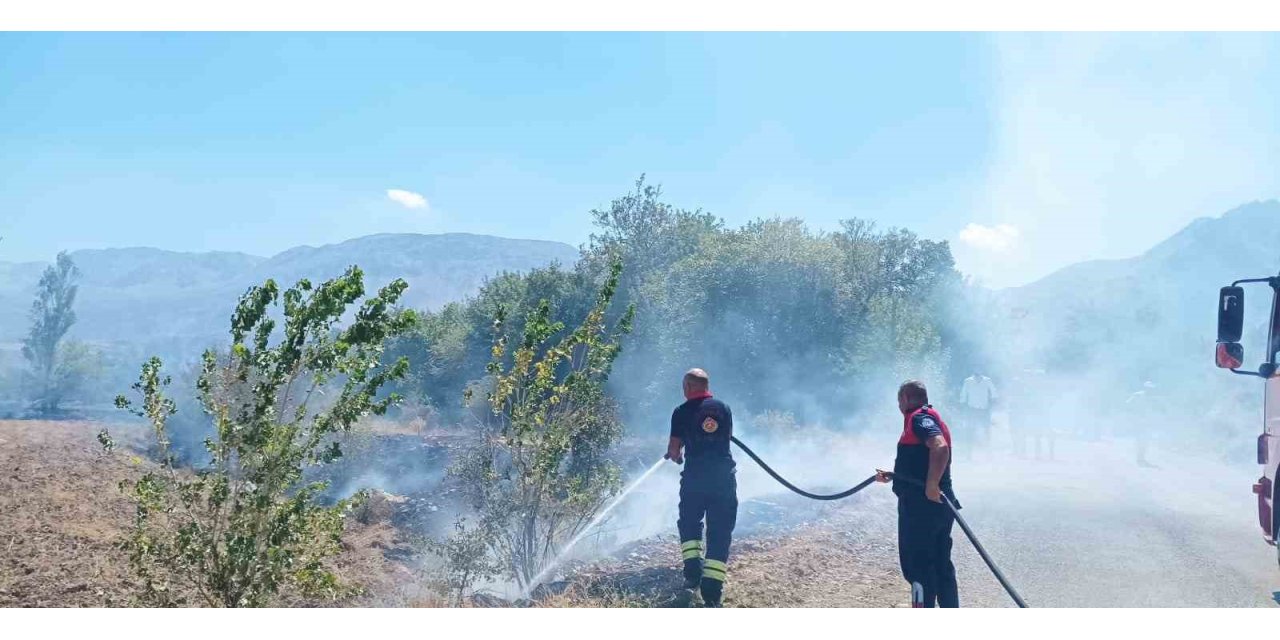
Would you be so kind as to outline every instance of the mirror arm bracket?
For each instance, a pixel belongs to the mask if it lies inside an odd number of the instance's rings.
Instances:
[[[1261,278],[1243,279],[1235,281],[1230,285],[1234,287],[1247,283],[1266,283],[1274,287],[1280,286],[1280,277],[1274,276],[1272,277]]]
[[[1276,375],[1277,367],[1274,363],[1265,363],[1259,367],[1259,371],[1247,371],[1233,368],[1228,371],[1238,375],[1256,377],[1268,379]]]

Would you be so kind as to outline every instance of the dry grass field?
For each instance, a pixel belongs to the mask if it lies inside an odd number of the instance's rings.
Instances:
[[[108,456],[95,439],[103,424],[65,421],[0,421],[0,606],[39,607],[130,606],[135,592],[125,557],[114,545],[131,524],[133,507],[117,487],[122,480],[135,478],[153,464],[141,449],[142,435],[136,428],[111,427],[118,449]],[[363,587],[365,595],[338,602],[283,601],[279,604],[348,605],[395,604],[408,586],[416,583],[411,550],[400,532],[383,520],[364,525],[353,520],[348,526],[343,553],[334,561],[339,574],[346,582]]]

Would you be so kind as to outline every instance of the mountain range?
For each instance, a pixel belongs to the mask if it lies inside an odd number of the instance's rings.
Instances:
[[[230,252],[183,253],[152,248],[129,248],[73,251],[69,254],[81,272],[76,308],[78,319],[70,335],[83,340],[103,342],[129,341],[147,343],[200,343],[224,337],[235,301],[250,286],[272,278],[285,287],[304,277],[316,282],[340,275],[349,265],[358,264],[364,270],[366,288],[373,291],[400,276],[410,284],[402,300],[408,307],[434,309],[475,292],[486,278],[505,271],[523,271],[555,263],[570,265],[577,260],[578,250],[564,243],[464,234],[377,234],[319,247],[299,246],[270,257]],[[19,341],[28,329],[28,313],[40,275],[49,263],[36,262],[14,263],[0,262],[0,343]]]
[[[1079,351],[1086,368],[1125,370],[1145,378],[1192,379],[1191,371],[1212,366],[1212,349],[1216,336],[1216,305],[1219,288],[1239,279],[1272,276],[1280,273],[1280,202],[1273,200],[1248,203],[1218,216],[1199,218],[1142,254],[1127,259],[1090,261],[1074,264],[1030,284],[997,292],[1002,340],[1030,368],[1045,368],[1052,361],[1070,361]],[[1267,317],[1271,308],[1271,293],[1264,287],[1246,288],[1246,356],[1254,366],[1262,356]]]
[[[1270,200],[1245,204],[1216,217],[1199,217],[1172,236],[1140,255],[1126,259],[1089,261],[1073,264],[1028,285],[1009,290],[1009,294],[1028,302],[1041,301],[1084,293],[1082,289],[1121,284],[1147,289],[1182,290],[1210,288],[1213,296],[1217,295],[1217,288],[1237,278],[1271,275],[1280,273],[1280,202]]]
[[[352,264],[359,264],[366,273],[366,286],[373,289],[401,276],[409,282],[405,304],[430,310],[474,293],[486,278],[504,271],[522,271],[554,263],[574,264],[579,252],[568,244],[467,234],[379,234],[318,247],[299,246],[270,257],[230,252],[191,253],[139,248],[72,251],[71,256],[82,272],[73,337],[96,342],[127,342],[142,345],[168,344],[191,352],[225,336],[232,307],[246,288],[269,277],[286,286],[304,277],[317,281],[336,276]],[[1055,348],[1073,317],[1083,319],[1081,333],[1108,330],[1152,348],[1202,349],[1205,341],[1211,342],[1217,288],[1235,279],[1280,274],[1280,201],[1251,202],[1218,216],[1200,218],[1142,254],[1127,259],[1087,261],[1068,266],[1034,283],[993,293],[998,313],[1009,322],[1000,328],[1027,353]],[[14,344],[25,334],[36,284],[47,262],[0,263],[0,343]],[[1250,316],[1257,323],[1269,307],[1261,289],[1249,301]],[[1098,336],[1076,336],[1083,342]]]

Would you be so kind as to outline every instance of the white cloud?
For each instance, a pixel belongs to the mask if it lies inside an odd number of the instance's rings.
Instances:
[[[397,189],[390,189],[385,192],[389,199],[409,209],[424,209],[430,207],[425,197],[418,193],[410,191]]]
[[[1020,237],[1020,233],[1016,227],[1008,224],[999,224],[992,226],[986,226],[975,223],[970,223],[959,232],[959,240],[963,243],[981,251],[1001,253],[1009,250]]]

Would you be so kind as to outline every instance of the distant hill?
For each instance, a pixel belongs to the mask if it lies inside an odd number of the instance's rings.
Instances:
[[[1243,205],[1217,217],[1200,218],[1141,255],[1122,260],[1090,261],[1069,266],[1033,283],[997,292],[1004,324],[999,330],[1006,352],[1019,360],[1016,366],[1053,369],[1055,363],[1072,363],[1085,369],[1126,369],[1131,377],[1189,379],[1189,371],[1212,370],[1211,360],[1216,328],[1216,302],[1219,288],[1236,279],[1280,274],[1280,202],[1272,200]],[[1270,293],[1265,287],[1245,291],[1251,340],[1246,340],[1247,358],[1254,364],[1263,348],[1260,338],[1270,306]]]
[[[1077,292],[1120,284],[1127,286],[1141,283],[1142,289],[1156,287],[1164,290],[1193,291],[1209,285],[1216,297],[1217,287],[1237,278],[1280,273],[1280,202],[1271,200],[1244,205],[1215,218],[1207,217],[1197,219],[1172,236],[1139,256],[1121,260],[1089,261],[1069,266],[1033,283],[1008,291],[1015,298],[1027,301],[1047,301],[1069,292]]]
[[[562,243],[465,234],[378,234],[320,247],[298,246],[269,258],[229,252],[189,253],[140,248],[75,251],[70,255],[82,272],[73,337],[95,341],[138,341],[145,344],[196,345],[225,337],[231,312],[239,295],[249,286],[272,277],[285,286],[305,277],[317,282],[340,274],[349,266],[357,263],[366,273],[366,286],[373,290],[400,276],[410,284],[403,300],[411,307],[434,309],[475,292],[486,278],[504,271],[523,271],[557,262],[570,266],[578,257],[576,248]],[[47,263],[0,263],[0,342],[19,341],[27,329],[27,315],[40,275]]]

